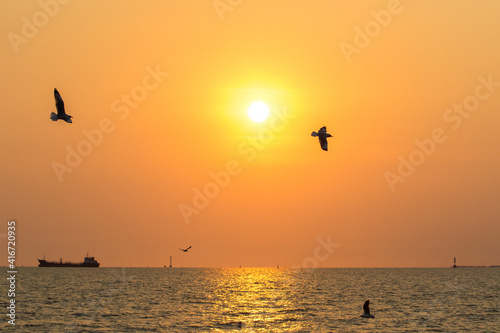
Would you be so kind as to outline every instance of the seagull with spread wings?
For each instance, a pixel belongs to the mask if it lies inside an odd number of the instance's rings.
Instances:
[[[326,128],[326,126],[324,126],[317,132],[313,131],[311,135],[311,136],[316,137],[318,137],[320,144],[321,148],[325,151],[329,150],[328,149],[328,144],[327,139],[328,137],[332,137],[332,135],[328,134]]]
[[[189,246],[189,247],[185,249],[180,249],[180,248],[178,249],[184,252],[188,252],[188,250],[193,246]]]
[[[71,121],[72,116],[65,113],[64,103],[57,89],[55,87],[54,91],[54,95],[56,103],[57,114],[53,112],[51,113],[50,118],[53,121],[57,121],[58,119],[62,119],[68,123],[72,123],[72,119]]]

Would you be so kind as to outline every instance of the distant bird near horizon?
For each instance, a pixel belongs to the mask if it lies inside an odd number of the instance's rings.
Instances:
[[[62,119],[68,123],[72,123],[72,119],[71,121],[72,116],[65,113],[64,103],[61,96],[56,88],[54,88],[54,95],[56,103],[57,114],[53,112],[51,113],[50,118],[53,121],[57,121],[58,119]]]
[[[332,137],[332,135],[328,134],[326,128],[326,126],[321,127],[318,132],[313,131],[311,135],[311,136],[315,137],[317,136],[319,140],[321,148],[325,151],[328,151],[328,144],[327,139],[328,137]]]
[[[193,246],[189,246],[189,247],[185,249],[180,249],[180,248],[178,249],[184,252],[188,252],[188,250]]]
[[[370,314],[369,303],[370,305],[370,300],[366,300],[363,306],[364,313],[359,317],[368,318],[375,318],[374,315]]]

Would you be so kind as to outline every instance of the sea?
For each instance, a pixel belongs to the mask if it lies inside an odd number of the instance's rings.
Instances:
[[[1,331],[32,332],[500,332],[500,268],[491,267],[479,268],[288,268],[55,268],[19,267],[16,274],[15,297],[8,297],[9,281],[4,277],[0,284],[2,310]],[[11,299],[15,299],[15,326],[8,322],[8,306]],[[363,304],[368,298],[370,302],[370,309],[375,318],[361,318]]]

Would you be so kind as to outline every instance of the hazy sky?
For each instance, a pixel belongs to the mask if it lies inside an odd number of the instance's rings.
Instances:
[[[106,266],[164,266],[172,254],[175,266],[273,266],[342,267],[451,266],[455,255],[460,265],[500,265],[500,26],[498,1],[408,1],[332,1],[206,0],[116,1],[66,0],[16,1],[0,1],[2,93],[0,219],[4,237],[9,219],[17,222],[17,265],[37,265],[37,258],[81,261],[87,252]],[[52,122],[48,116],[55,110],[53,91],[56,86],[74,123]],[[249,104],[260,99],[273,111],[265,123],[253,123],[246,114]],[[309,135],[324,125],[333,136],[327,152],[321,150],[317,139]],[[192,245],[189,254],[177,250]]]

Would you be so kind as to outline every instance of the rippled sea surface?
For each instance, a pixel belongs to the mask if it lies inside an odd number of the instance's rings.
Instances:
[[[25,332],[283,332],[500,332],[500,268],[349,269],[202,268],[44,268],[18,268],[16,292],[16,331]],[[0,284],[2,296],[2,331],[13,328],[7,321],[7,284],[5,278]],[[359,318],[365,299],[370,299],[374,319]]]

